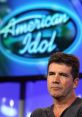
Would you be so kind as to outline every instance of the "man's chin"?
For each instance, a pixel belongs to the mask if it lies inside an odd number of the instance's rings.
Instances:
[[[62,98],[62,96],[60,95],[52,95],[53,98],[58,99]]]

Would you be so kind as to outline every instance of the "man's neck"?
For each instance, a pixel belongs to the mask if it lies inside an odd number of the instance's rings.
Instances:
[[[73,96],[69,98],[66,98],[62,99],[64,98],[56,99],[54,101],[54,106],[53,111],[55,115],[55,116],[59,117],[62,113],[65,109],[67,109],[76,99],[77,98],[76,95],[73,95]],[[58,115],[59,113],[59,116]]]
[[[74,102],[77,97],[75,93],[72,93],[72,94],[66,97],[55,98],[54,100],[54,104],[60,106],[66,105],[70,105]]]

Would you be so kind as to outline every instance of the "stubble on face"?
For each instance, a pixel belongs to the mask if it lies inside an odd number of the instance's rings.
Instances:
[[[49,72],[55,73],[56,75],[56,72],[59,76],[61,78],[57,80],[59,81],[55,80],[53,81],[54,78],[50,78],[52,77],[56,77],[52,75],[53,76],[49,76],[48,74],[47,82],[49,93],[50,93],[52,97],[57,99],[60,98],[64,98],[69,95],[71,95],[71,94],[73,90],[73,81],[72,77],[67,77],[67,75],[65,79],[63,75],[62,77],[60,73],[64,74],[62,73],[67,74],[71,74],[71,67],[65,66],[67,65],[62,65],[53,63],[53,65],[52,63],[49,67]]]

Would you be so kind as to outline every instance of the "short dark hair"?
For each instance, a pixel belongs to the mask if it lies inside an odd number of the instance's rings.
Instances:
[[[79,74],[80,64],[79,59],[75,56],[71,54],[67,54],[62,52],[57,52],[53,54],[50,56],[50,58],[48,64],[48,68],[49,70],[49,66],[51,63],[55,63],[62,64],[62,63],[68,66],[71,66],[72,67],[72,71],[71,71],[73,78],[73,79],[78,78],[79,78]]]

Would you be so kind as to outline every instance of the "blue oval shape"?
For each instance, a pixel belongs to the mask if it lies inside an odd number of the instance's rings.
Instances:
[[[5,20],[3,25],[0,31],[0,34],[2,38],[1,41],[1,49],[5,55],[6,55],[10,58],[12,58],[18,61],[29,63],[26,61],[30,60],[37,63],[38,58],[44,62],[49,57],[51,53],[58,51],[60,51],[69,52],[74,50],[76,46],[77,41],[79,45],[80,39],[79,34],[81,30],[80,29],[80,21],[76,15],[71,13],[67,9],[60,6],[56,7],[54,5],[50,5],[52,6],[45,4],[47,5],[37,6],[39,5],[32,6],[28,8],[20,9],[16,11],[12,14]],[[77,22],[79,23],[79,27],[77,26]],[[78,42],[77,40],[78,37]]]

